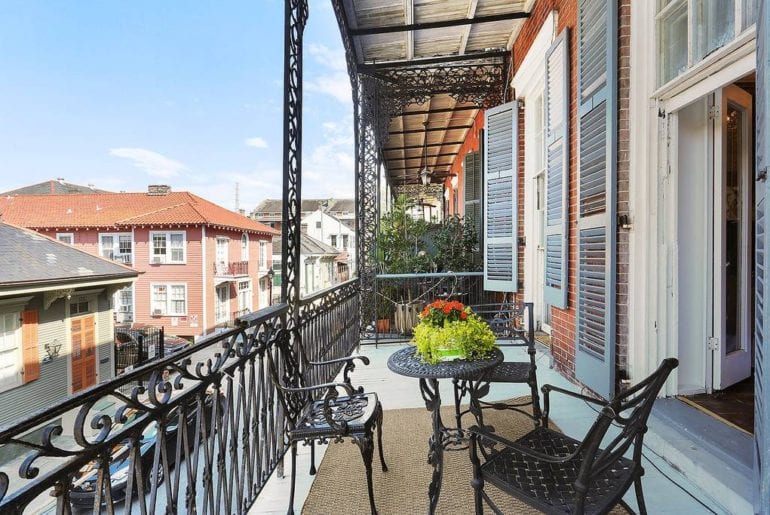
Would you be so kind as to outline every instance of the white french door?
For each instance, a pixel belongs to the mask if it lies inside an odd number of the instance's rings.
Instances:
[[[753,144],[752,99],[750,94],[737,86],[731,85],[715,93],[712,109],[713,135],[714,205],[713,242],[714,263],[713,270],[713,337],[710,341],[710,349],[713,353],[713,389],[723,389],[751,376],[752,353],[753,257],[754,212],[753,207]]]

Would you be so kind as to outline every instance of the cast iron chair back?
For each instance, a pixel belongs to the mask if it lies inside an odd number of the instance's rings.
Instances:
[[[561,513],[605,512],[622,501],[622,497],[633,482],[641,514],[646,512],[641,481],[643,440],[654,401],[671,372],[679,364],[675,358],[664,359],[655,373],[607,402],[549,385],[543,385],[544,401],[543,425],[513,443],[478,427],[471,428],[471,460],[474,466],[474,487],[476,491],[476,512],[482,513],[482,497],[496,509],[482,490],[486,478],[505,491],[546,512]],[[581,442],[548,429],[551,390],[600,406],[599,415]],[[544,486],[553,477],[569,478],[569,483],[564,491]],[[603,447],[602,443],[611,425],[619,426],[620,432]],[[505,481],[514,477],[498,473],[505,468],[517,469],[516,484]],[[482,466],[478,454],[479,449],[487,460]],[[528,482],[523,476],[530,474],[539,476]],[[631,459],[623,457],[633,445],[633,450]]]
[[[534,319],[533,312],[533,303],[526,303],[510,301],[506,298],[501,304],[476,306],[471,308],[486,321],[498,339],[504,339],[505,343],[498,343],[498,347],[527,347],[528,361],[515,362],[505,361],[488,373],[482,382],[527,384],[530,388],[530,399],[518,402],[485,402],[481,399],[473,400],[469,408],[461,411],[460,403],[468,390],[468,384],[461,378],[454,379],[456,420],[458,427],[462,427],[462,417],[469,412],[473,412],[478,422],[482,423],[481,409],[513,410],[533,420],[536,427],[540,424],[542,416],[537,380],[537,374]],[[522,409],[531,406],[532,413]]]

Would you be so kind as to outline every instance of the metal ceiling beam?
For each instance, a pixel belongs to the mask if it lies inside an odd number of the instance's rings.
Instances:
[[[528,18],[531,13],[519,11],[509,13],[472,17],[474,18],[462,18],[420,23],[413,23],[401,25],[382,26],[357,28],[351,30],[352,36],[364,36],[369,35],[433,29],[469,25]]]
[[[375,62],[363,64],[358,66],[358,71],[362,73],[370,73],[385,69],[404,68],[410,68],[428,65],[452,63],[456,63],[466,61],[475,61],[487,59],[504,58],[511,53],[507,50],[497,50],[485,52],[476,52],[468,54],[456,55],[451,55],[439,57],[415,59],[411,60]],[[490,65],[496,63],[486,63]]]
[[[422,149],[424,145],[411,145],[407,146],[396,146],[382,149],[385,151],[412,150],[410,149]],[[457,141],[453,142],[435,143],[430,143],[425,146],[429,148],[432,147],[436,147],[458,145],[462,145],[465,141]]]
[[[413,134],[427,132],[445,131],[467,129],[472,128],[473,124],[468,125],[457,126],[439,127],[427,128],[419,129],[414,129],[399,131],[389,131],[390,136],[396,135]]]

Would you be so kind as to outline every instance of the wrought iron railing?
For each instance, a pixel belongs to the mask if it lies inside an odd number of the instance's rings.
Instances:
[[[410,337],[414,326],[418,321],[417,316],[425,305],[437,299],[447,299],[458,300],[468,305],[478,305],[496,302],[495,293],[483,290],[483,273],[478,272],[442,273],[388,274],[377,274],[375,284],[375,305],[376,319],[368,322],[367,333],[373,338],[367,338],[367,343],[376,343],[381,339],[401,339]]]
[[[268,370],[267,352],[278,358],[275,342],[284,337],[289,305],[280,304],[240,317],[238,327],[209,337],[190,347],[137,368],[17,422],[0,428],[0,448],[7,461],[0,466],[0,513],[40,512],[55,508],[58,513],[68,513],[79,505],[90,511],[154,513],[243,513],[249,509],[286,451],[283,434],[285,423]],[[358,282],[351,281],[302,301],[300,329],[308,357],[331,359],[346,356],[357,342]],[[339,367],[329,367],[315,373],[318,381],[329,382],[339,371]],[[147,381],[127,395],[121,391],[123,386],[142,379]]]
[[[249,261],[239,261],[227,263],[220,262],[214,264],[214,274],[217,276],[225,276],[229,277],[242,276],[247,276],[249,273]]]

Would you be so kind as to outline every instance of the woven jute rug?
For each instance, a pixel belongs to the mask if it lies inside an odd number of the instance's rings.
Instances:
[[[388,410],[384,411],[383,434],[384,453],[389,472],[381,472],[376,446],[373,463],[373,483],[377,508],[380,515],[426,514],[428,507],[428,489],[433,469],[427,462],[428,438],[432,431],[430,412],[423,408]],[[329,444],[302,510],[303,515],[356,515],[370,513],[364,465],[357,446],[347,440],[341,443]],[[442,489],[436,513],[451,515],[474,513],[473,490],[471,486],[472,468],[467,450],[459,451],[445,451]],[[498,434],[515,440],[533,429],[533,421],[520,414],[509,411],[484,410],[484,423],[493,425]],[[504,513],[519,514],[535,514],[541,512],[497,490],[490,484],[485,489]],[[454,424],[454,406],[443,406],[441,410],[442,419],[447,427]],[[464,417],[464,428],[473,424],[473,416]],[[627,513],[623,508],[617,507],[611,513]],[[487,506],[485,512],[492,512]]]

